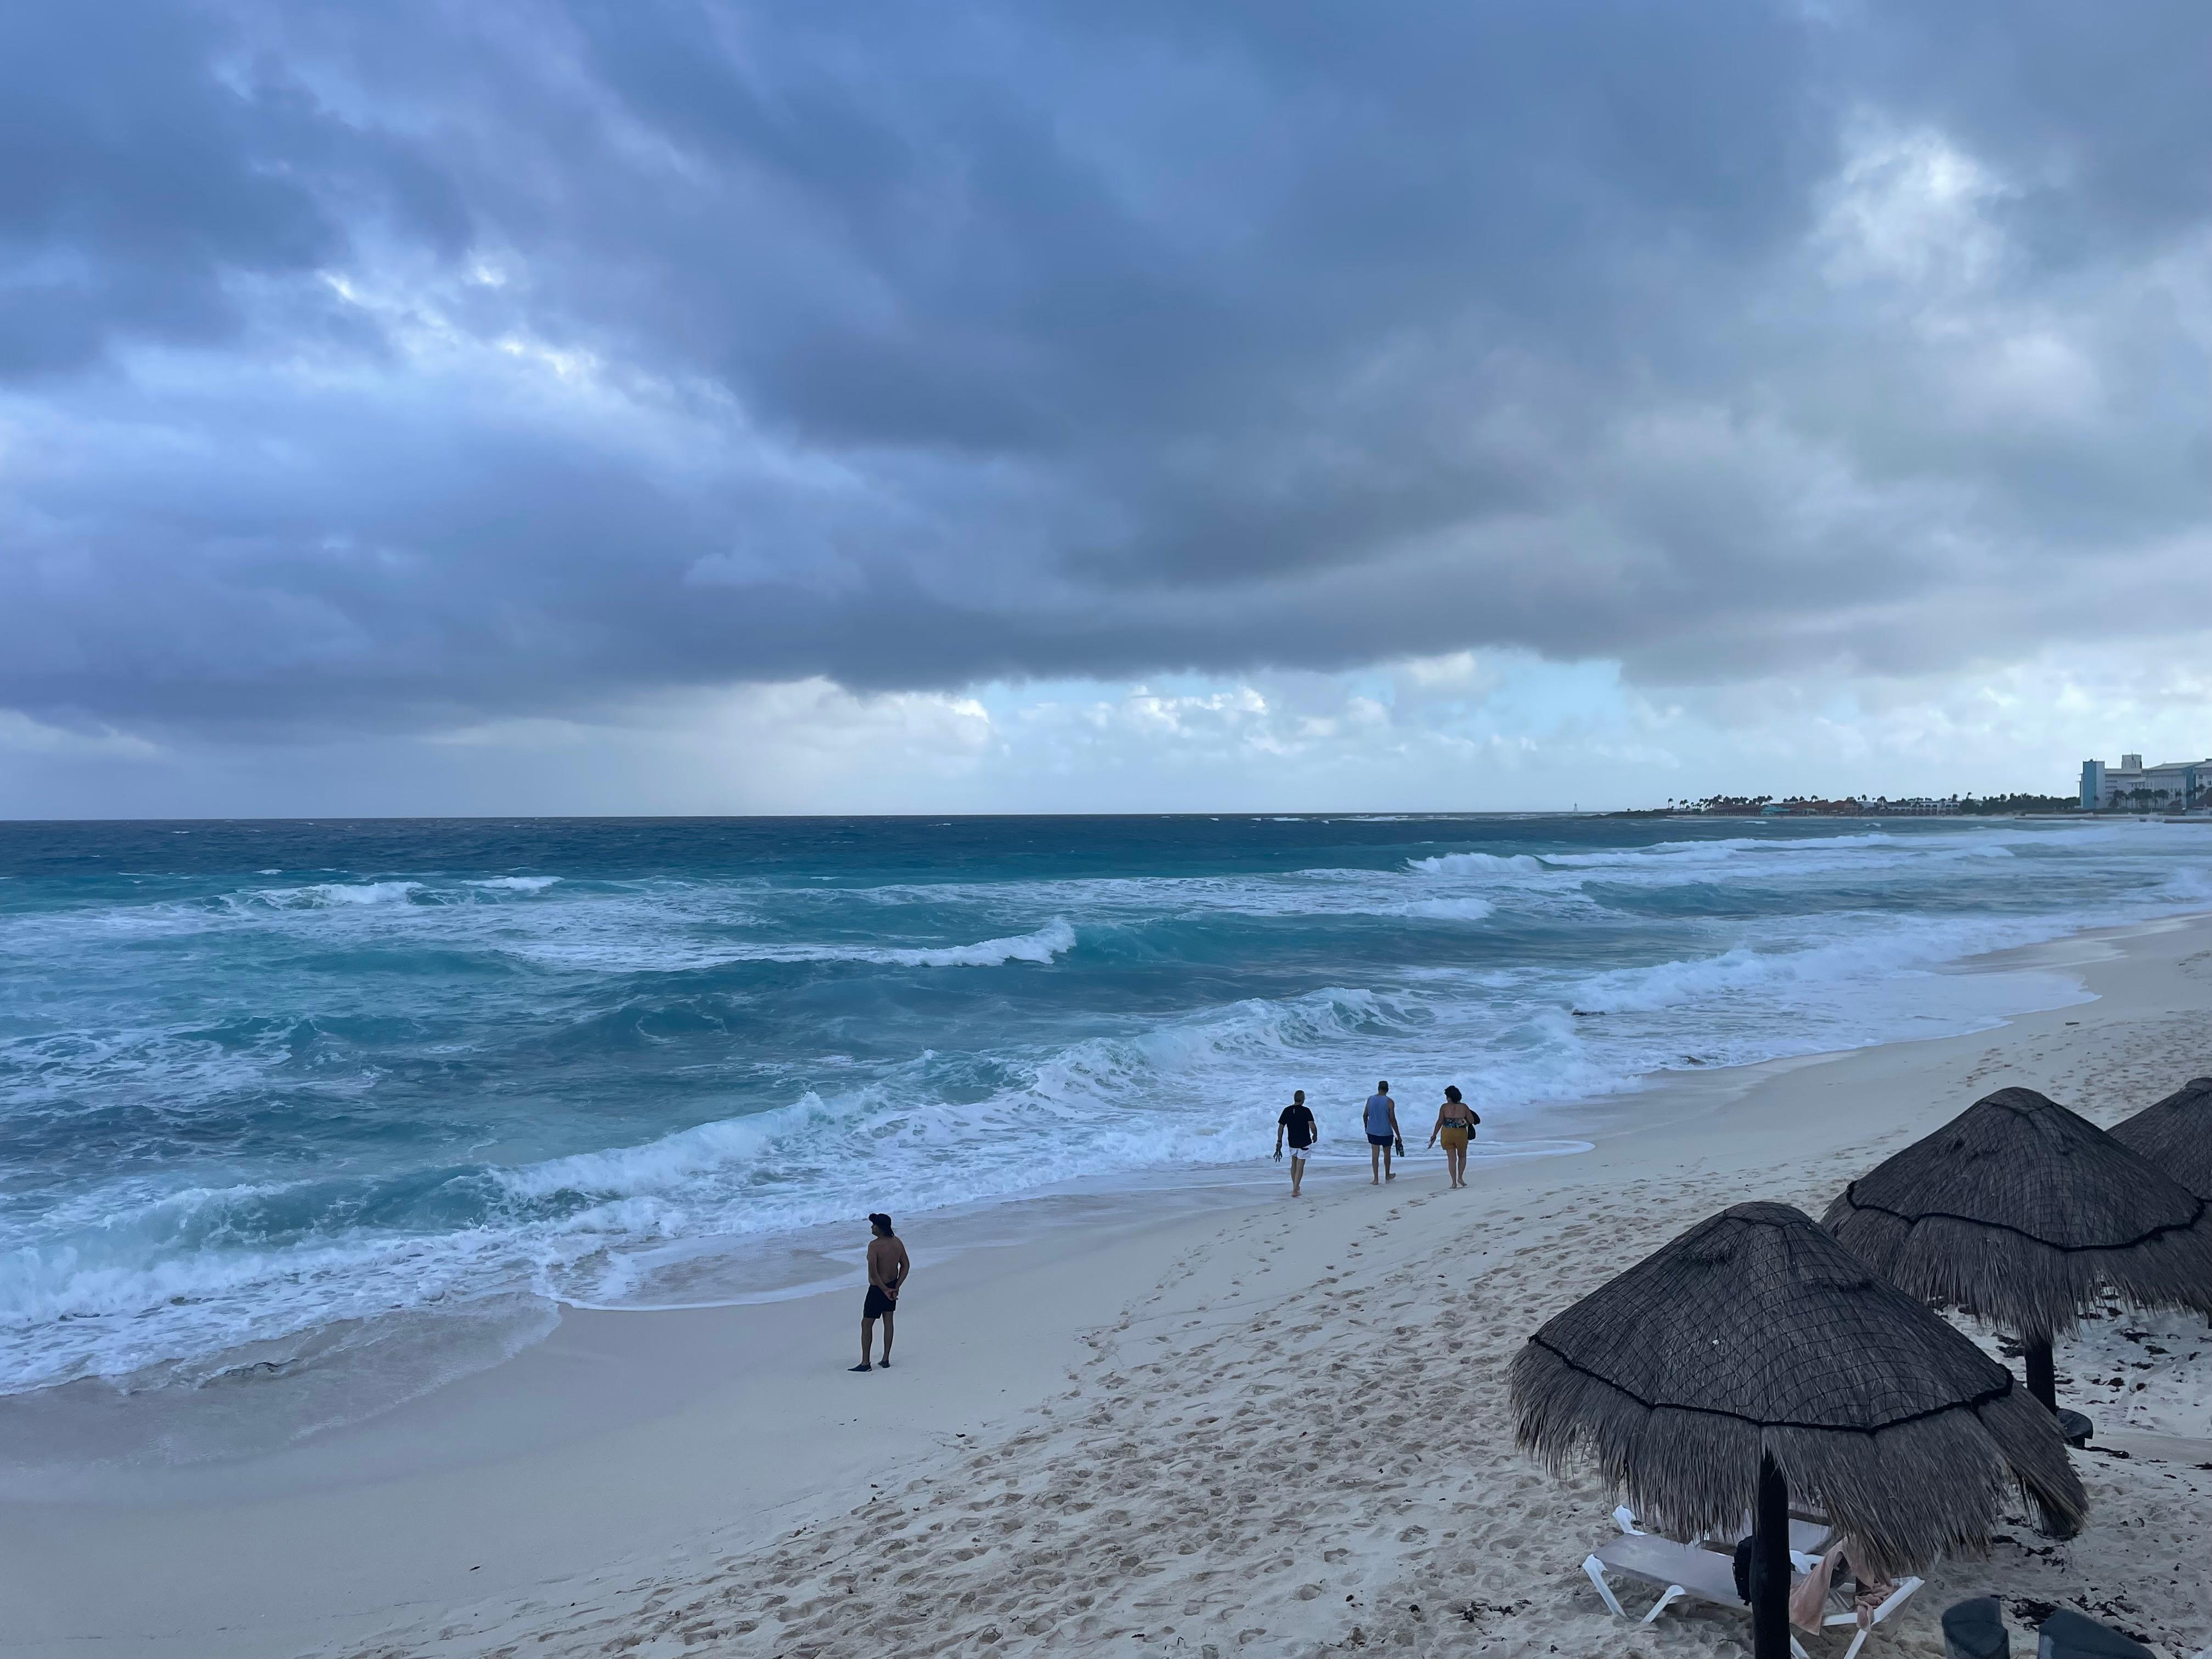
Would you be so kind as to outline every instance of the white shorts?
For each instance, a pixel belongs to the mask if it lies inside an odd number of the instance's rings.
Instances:
[[[1291,1146],[1285,1148],[1290,1159],[1302,1162],[1307,1159],[1311,1148]]]

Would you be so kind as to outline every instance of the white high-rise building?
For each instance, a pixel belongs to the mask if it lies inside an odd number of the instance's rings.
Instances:
[[[2140,754],[2124,754],[2118,767],[2108,767],[2096,759],[2083,762],[2078,800],[2084,810],[2154,811],[2178,811],[2212,805],[2212,760],[2167,763],[2145,768]]]

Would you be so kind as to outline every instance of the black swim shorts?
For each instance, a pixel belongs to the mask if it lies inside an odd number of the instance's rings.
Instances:
[[[886,1293],[880,1286],[871,1285],[867,1291],[864,1308],[864,1317],[874,1319],[894,1312],[896,1305],[895,1298]]]
[[[1389,1133],[1370,1133],[1367,1137],[1370,1146],[1378,1147],[1393,1146],[1395,1137]]]

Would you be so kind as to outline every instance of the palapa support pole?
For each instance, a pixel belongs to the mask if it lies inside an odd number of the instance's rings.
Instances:
[[[1788,1484],[1771,1455],[1763,1454],[1754,1517],[1754,1543],[1749,1577],[1754,1637],[1753,1659],[1791,1659],[1788,1607],[1791,1585]]]
[[[2048,1336],[2023,1336],[2023,1356],[2027,1390],[2055,1415],[2057,1412],[2055,1372],[2052,1341]],[[2063,1540],[2075,1535],[2077,1529],[2039,1504],[2037,1507],[2039,1529],[2047,1536]]]
[[[2052,1343],[2048,1336],[2026,1335],[2023,1339],[2027,1387],[2029,1391],[2055,1413],[2057,1409],[2056,1401],[2055,1368]]]

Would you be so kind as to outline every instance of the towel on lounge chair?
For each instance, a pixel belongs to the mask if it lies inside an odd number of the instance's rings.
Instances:
[[[1821,1630],[1834,1574],[1838,1564],[1847,1565],[1856,1583],[1852,1602],[1856,1623],[1862,1632],[1871,1628],[1875,1611],[1898,1589],[1895,1582],[1875,1578],[1863,1568],[1851,1551],[1851,1540],[1845,1538],[1831,1546],[1791,1593],[1789,1607],[1790,1623],[1811,1632]]]

